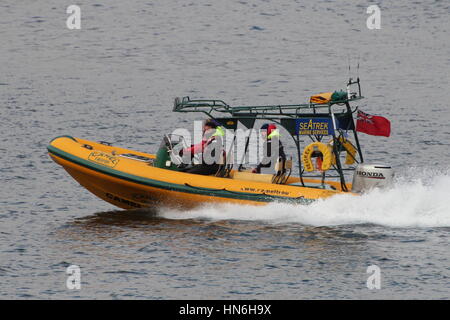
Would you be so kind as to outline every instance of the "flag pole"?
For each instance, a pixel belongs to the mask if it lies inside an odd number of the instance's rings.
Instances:
[[[354,136],[358,151],[358,153],[360,157],[361,163],[365,162],[364,161],[360,145],[356,129],[356,126],[354,122],[353,116],[352,115],[351,120],[353,123],[353,130]],[[351,108],[348,102],[346,102],[347,108],[351,115]]]

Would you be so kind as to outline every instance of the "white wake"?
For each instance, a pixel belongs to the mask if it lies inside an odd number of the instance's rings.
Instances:
[[[450,227],[450,172],[436,172],[420,170],[416,168],[397,178],[393,186],[385,190],[374,190],[369,193],[360,196],[348,195],[340,195],[317,201],[309,205],[297,205],[278,203],[272,203],[265,206],[247,206],[228,204],[221,204],[207,205],[188,211],[169,210],[163,213],[163,217],[171,219],[193,219],[228,220],[232,219],[262,221],[279,224],[296,223],[314,226],[327,226],[347,224],[373,224],[394,227]],[[418,177],[416,172],[421,172]]]

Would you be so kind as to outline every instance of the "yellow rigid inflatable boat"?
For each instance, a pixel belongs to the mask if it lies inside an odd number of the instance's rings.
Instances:
[[[238,124],[250,132],[246,139],[244,155],[249,153],[248,145],[257,120],[271,121],[284,128],[289,133],[297,148],[298,176],[290,176],[293,170],[292,161],[280,156],[275,162],[274,172],[264,174],[251,173],[240,164],[228,163],[235,151],[223,149],[224,160],[216,162],[219,168],[214,175],[201,175],[184,172],[183,163],[177,162],[174,150],[177,144],[172,143],[170,135],[166,135],[159,149],[155,155],[122,148],[103,142],[95,142],[69,136],[63,136],[53,139],[47,149],[52,159],[59,164],[84,187],[100,198],[116,206],[127,209],[161,205],[191,207],[208,202],[230,202],[241,204],[260,205],[275,201],[298,203],[308,203],[314,200],[352,191],[359,192],[374,186],[380,186],[391,179],[393,174],[390,167],[377,165],[363,165],[363,158],[355,126],[350,102],[362,99],[360,82],[349,79],[346,91],[338,91],[310,100],[319,101],[305,104],[232,107],[220,100],[192,100],[188,97],[175,99],[173,112],[197,112],[205,114],[219,124],[222,132],[236,132]],[[353,183],[346,182],[348,171],[353,172]],[[358,85],[358,92],[350,92],[351,85]],[[356,146],[347,137],[352,132]],[[341,155],[345,157],[345,161],[341,161]],[[233,143],[237,136],[233,134]],[[315,157],[316,166],[312,163]]]
[[[114,205],[125,209],[154,206],[162,204],[172,206],[192,207],[207,202],[230,202],[255,205],[276,201],[285,201],[299,203],[304,203],[315,199],[328,197],[341,192],[340,184],[336,182],[327,182],[328,189],[321,188],[303,187],[289,184],[297,184],[301,180],[297,177],[289,177],[285,185],[270,183],[272,175],[256,174],[231,170],[229,178],[191,174],[159,168],[152,166],[155,155],[144,153],[68,136],[63,136],[54,139],[48,147],[49,154],[54,161],[59,164],[76,180],[84,187],[100,198]],[[305,179],[312,185],[319,185],[320,181]]]

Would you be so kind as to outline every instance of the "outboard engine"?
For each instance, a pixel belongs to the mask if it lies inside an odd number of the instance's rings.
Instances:
[[[393,181],[394,173],[393,169],[389,166],[383,165],[361,164],[357,166],[357,167],[354,173],[353,180],[352,188],[352,192],[359,193],[365,192],[370,190],[374,188],[383,188],[390,185]]]

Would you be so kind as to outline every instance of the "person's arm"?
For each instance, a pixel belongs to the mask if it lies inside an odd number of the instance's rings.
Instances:
[[[200,143],[193,145],[190,147],[183,149],[183,154],[189,153],[192,155],[203,152],[204,147],[206,143],[205,139],[204,141],[203,139]]]

